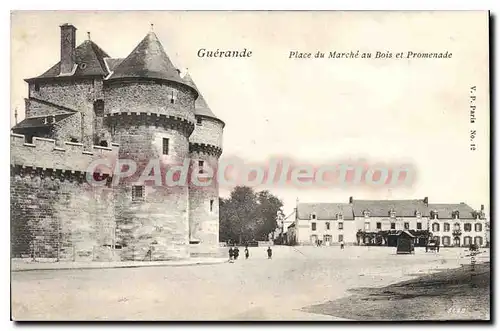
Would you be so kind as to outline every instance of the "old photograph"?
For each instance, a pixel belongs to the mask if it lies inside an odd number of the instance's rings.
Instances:
[[[10,228],[11,320],[16,321],[309,321],[356,322],[379,321],[490,321],[490,44],[490,13],[483,11],[12,11],[11,16]]]

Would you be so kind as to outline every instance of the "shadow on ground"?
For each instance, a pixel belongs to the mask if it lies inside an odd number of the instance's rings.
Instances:
[[[370,321],[397,320],[490,320],[490,263],[475,265],[474,272],[469,264],[456,269],[452,269],[379,288],[359,288],[350,290],[351,296],[321,304],[309,306],[301,309],[306,312],[329,315],[352,320]]]

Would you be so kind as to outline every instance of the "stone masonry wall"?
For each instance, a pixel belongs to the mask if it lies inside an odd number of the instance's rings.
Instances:
[[[119,153],[121,159],[130,159],[135,161],[138,166],[135,177],[131,177],[121,181],[119,186],[115,188],[115,195],[117,227],[117,238],[123,247],[121,256],[122,260],[159,260],[187,258],[189,254],[188,248],[189,242],[188,232],[189,228],[188,219],[188,184],[177,187],[157,185],[153,182],[144,183],[145,192],[143,200],[137,201],[132,201],[132,187],[144,170],[150,160],[159,160],[164,174],[172,165],[181,165],[189,157],[187,133],[173,128],[167,128],[160,126],[149,125],[133,117],[123,116],[115,127],[113,140],[121,143]],[[163,155],[162,144],[163,138],[169,138],[169,155]]]
[[[195,129],[190,137],[190,142],[192,143],[209,144],[218,147],[222,148],[222,144],[223,124],[219,121],[209,118],[202,116],[202,125],[196,125]]]
[[[199,240],[199,243],[191,245],[191,250],[193,253],[204,252],[209,252],[218,249],[219,227],[219,193],[218,184],[215,177],[208,186],[200,186],[190,180],[189,193],[189,208],[190,236],[191,240]],[[200,152],[192,152],[191,157],[192,170],[196,171],[199,161],[203,160],[206,165],[213,169],[215,175],[217,170],[218,160],[216,156]],[[212,200],[212,209],[210,205]]]
[[[194,122],[194,101],[195,103],[194,92],[187,88],[177,85],[160,84],[153,82],[133,82],[129,83],[114,83],[104,87],[105,102],[105,113],[122,112],[143,112],[165,114],[172,115],[184,118]],[[175,103],[171,103],[172,91],[176,96]]]
[[[39,90],[35,90],[35,83],[30,83],[29,88],[29,94],[30,98],[35,98],[77,111],[81,113],[82,124],[80,128],[82,135],[81,142],[88,147],[92,146],[94,142],[95,121],[94,106],[94,101],[103,98],[102,85],[102,81],[91,78],[78,80],[60,79],[56,81],[42,82],[37,83]],[[28,117],[33,115],[28,115],[36,112],[36,108],[32,111],[28,106],[26,111]]]
[[[88,184],[72,180],[64,180],[36,175],[13,173],[11,177],[11,229],[12,257],[23,257],[48,258],[79,261],[86,260],[110,260],[111,257],[105,245],[109,245],[114,225],[114,212],[112,195],[109,188],[100,188],[92,187]]]

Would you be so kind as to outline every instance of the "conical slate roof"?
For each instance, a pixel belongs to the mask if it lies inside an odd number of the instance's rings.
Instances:
[[[172,63],[154,32],[149,32],[141,42],[136,47],[115,69],[109,80],[128,78],[148,78],[165,80],[177,82],[186,85],[180,76],[178,71]]]
[[[222,122],[211,110],[208,105],[203,96],[199,90],[189,74],[190,73],[186,73],[186,74],[183,78],[186,83],[196,89],[198,93],[198,97],[195,102],[195,115],[200,115],[213,118],[218,120]]]

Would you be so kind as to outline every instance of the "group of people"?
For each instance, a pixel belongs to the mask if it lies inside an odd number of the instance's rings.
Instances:
[[[239,250],[237,246],[231,246],[229,249],[229,260],[230,262],[234,262],[234,260],[237,260],[239,256]],[[245,259],[248,259],[249,257],[249,252],[248,245],[246,245],[245,248],[244,252],[245,254]],[[268,259],[271,259],[272,257],[272,250],[269,246],[267,250]]]

